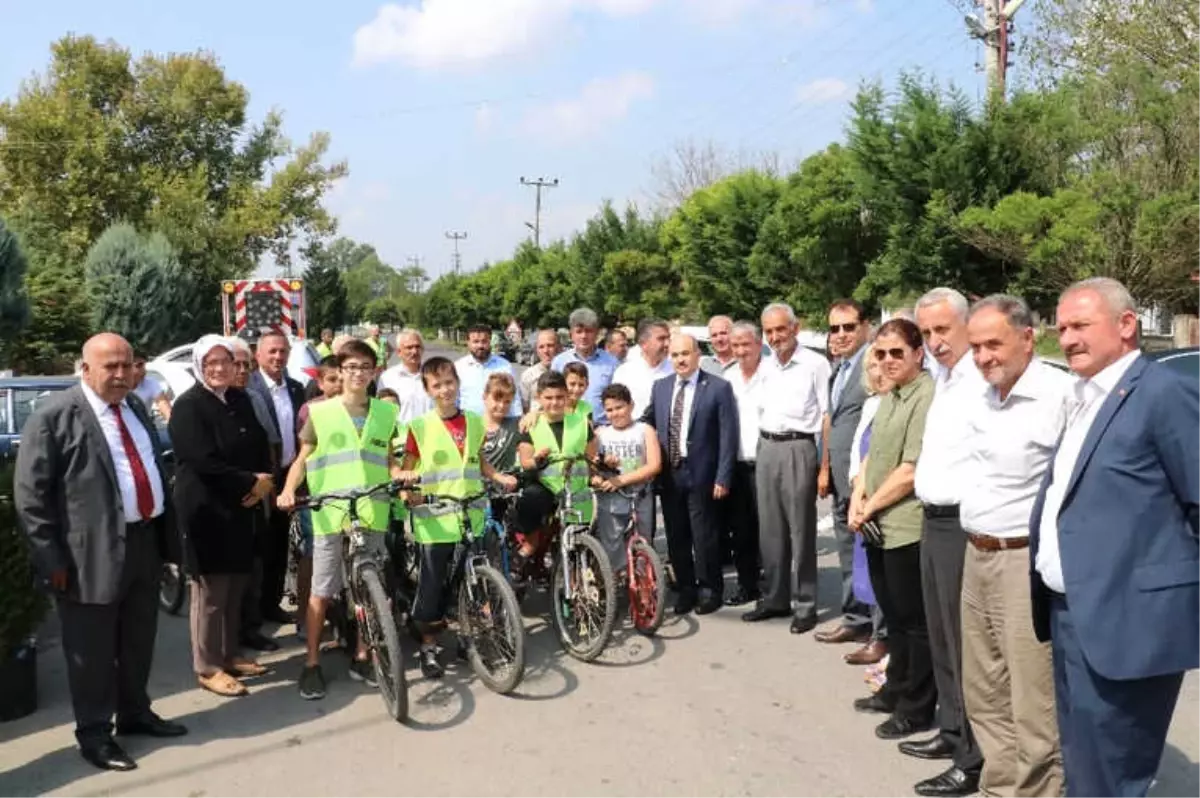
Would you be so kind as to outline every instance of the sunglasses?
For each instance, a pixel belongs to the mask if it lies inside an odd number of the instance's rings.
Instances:
[[[831,324],[828,331],[832,334],[837,334],[840,332],[853,333],[859,326],[859,322],[852,322],[854,323],[836,324]]]
[[[905,359],[907,351],[901,348],[893,348],[889,349],[873,349],[876,360],[882,362],[888,359],[891,359],[899,361]]]

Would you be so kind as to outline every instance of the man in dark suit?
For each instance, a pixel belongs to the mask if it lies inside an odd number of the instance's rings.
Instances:
[[[166,550],[168,494],[158,436],[144,405],[133,394],[133,353],[129,343],[115,334],[101,334],[90,339],[83,348],[82,382],[37,408],[24,426],[17,458],[14,497],[19,521],[31,541],[36,569],[49,585],[56,600],[81,753],[86,760],[101,769],[132,770],[137,765],[113,739],[113,716],[118,734],[166,737],[186,734],[184,726],[163,720],[152,711],[146,688],[152,662],[158,612],[157,601],[162,556]]]
[[[863,642],[862,647],[844,656],[845,662],[855,665],[872,664],[881,660],[886,652],[882,613],[877,607],[871,608],[856,599],[853,590],[854,533],[846,525],[852,487],[848,479],[853,442],[867,395],[861,380],[870,329],[861,304],[851,298],[834,301],[829,310],[828,350],[836,362],[830,385],[830,405],[824,423],[821,468],[816,482],[820,499],[832,494],[832,515],[842,577],[841,620],[836,628],[815,634],[817,642],[830,643]]]
[[[651,403],[642,419],[656,428],[663,452],[662,503],[670,558],[675,572],[678,594],[675,612],[682,615],[695,609],[699,615],[713,612],[723,604],[723,589],[717,503],[727,498],[738,453],[738,415],[732,388],[727,381],[699,370],[700,353],[696,340],[685,334],[671,337],[669,353],[676,375],[657,380],[652,388]]]
[[[1030,535],[1033,620],[1038,640],[1051,640],[1057,710],[1068,795],[1145,795],[1156,773],[1185,670],[1200,667],[1200,544],[1198,540],[1200,403],[1196,384],[1140,356],[1137,339],[1137,317],[1131,296],[1121,284],[1108,278],[1092,278],[1070,286],[1056,308],[1060,344],[1079,380],[1075,388],[1077,402],[1032,510]]]
[[[248,392],[258,397],[267,409],[280,444],[275,461],[280,466],[275,476],[275,484],[282,485],[298,450],[298,415],[305,401],[303,385],[287,375],[286,369],[290,353],[290,343],[285,334],[269,330],[260,337],[256,350],[257,369],[251,376],[247,386]],[[262,576],[256,588],[247,591],[251,604],[243,613],[243,644],[256,648],[269,650],[278,646],[259,632],[262,620],[283,624],[293,620],[281,607],[288,564],[289,515],[272,507],[259,542]],[[253,612],[256,599],[258,613]]]

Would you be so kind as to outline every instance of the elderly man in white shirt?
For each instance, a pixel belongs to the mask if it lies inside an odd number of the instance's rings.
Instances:
[[[654,382],[674,373],[671,362],[667,356],[669,348],[670,328],[665,321],[651,319],[642,321],[638,328],[638,350],[630,353],[625,362],[614,371],[612,382],[624,385],[630,392],[633,402],[633,417],[640,420],[649,407]]]
[[[738,410],[740,439],[738,455],[728,506],[734,563],[737,573],[738,587],[726,597],[726,603],[735,606],[755,601],[760,598],[759,579],[761,568],[758,539],[759,533],[756,482],[756,460],[766,371],[763,365],[761,336],[757,326],[747,321],[739,321],[732,326],[730,337],[735,363],[722,374],[731,384]]]
[[[970,314],[968,329],[974,362],[986,380],[985,401],[969,418],[972,444],[968,454],[968,488],[960,498],[960,518],[968,539],[962,586],[962,659],[964,704],[984,761],[979,786],[984,795],[1058,796],[1064,791],[1062,761],[1055,712],[1053,669],[1049,643],[1035,639],[1030,591],[1029,522],[1035,499],[1069,414],[1072,378],[1034,357],[1033,319],[1023,300],[998,294],[976,303]]]
[[[398,420],[407,423],[425,414],[434,407],[434,403],[425,390],[421,373],[424,349],[423,337],[419,331],[411,328],[405,328],[396,335],[395,346],[401,362],[385,370],[378,379],[378,387],[394,390],[398,397],[400,406]]]
[[[914,486],[925,512],[921,545],[921,582],[938,698],[938,734],[924,741],[899,743],[903,753],[922,759],[952,759],[953,763],[945,772],[918,783],[914,789],[920,795],[968,795],[976,790],[983,760],[967,719],[962,698],[961,589],[967,540],[960,521],[960,504],[965,491],[974,488],[967,475],[973,443],[969,419],[983,404],[987,385],[970,355],[967,320],[970,305],[960,292],[941,286],[928,292],[916,303],[916,319],[930,354],[938,361],[940,368],[935,380],[935,395],[928,413],[920,457],[916,465]]]
[[[792,307],[778,302],[767,307],[762,314],[763,332],[776,357],[759,365],[765,374],[757,453],[756,484],[760,531],[760,548],[767,590],[755,608],[741,616],[748,623],[792,614],[791,633],[804,634],[816,626],[817,618],[816,485],[819,464],[816,442],[822,431],[824,415],[828,412],[830,369],[827,359],[797,344],[799,325]]]
[[[458,359],[454,364],[460,382],[459,399],[459,406],[461,410],[474,413],[482,417],[486,415],[484,405],[484,392],[488,377],[494,373],[508,374],[516,383],[516,376],[511,363],[501,356],[492,352],[491,343],[491,328],[486,325],[474,325],[468,329],[468,354]],[[521,400],[515,393],[507,416],[516,417],[521,416]]]
[[[534,347],[538,362],[524,371],[520,377],[519,386],[519,394],[525,411],[535,411],[540,409],[540,404],[537,399],[536,385],[541,376],[551,369],[554,358],[562,351],[557,332],[552,329],[541,329],[536,335]]]

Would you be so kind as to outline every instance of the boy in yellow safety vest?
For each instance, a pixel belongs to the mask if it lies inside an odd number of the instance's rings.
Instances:
[[[588,460],[596,460],[597,442],[589,419],[581,413],[568,413],[567,381],[562,374],[550,370],[540,377],[537,384],[537,394],[541,410],[534,425],[520,437],[518,452],[522,467],[527,469],[542,468],[540,482],[525,489],[518,505],[518,515],[528,518],[549,515],[541,509],[548,504],[548,510],[553,511],[555,503],[562,494],[566,484],[564,479],[565,465],[561,463],[545,464],[551,454],[566,456],[586,455]],[[571,483],[575,509],[580,511],[584,522],[591,523],[593,511],[589,480],[589,467],[583,463],[575,463],[571,468]],[[523,529],[523,538],[514,558],[514,572],[519,572],[532,555],[541,550],[545,538],[544,529],[538,528],[527,531]],[[546,502],[546,493],[555,500]]]
[[[373,487],[393,479],[412,478],[399,468],[392,446],[398,412],[393,405],[369,398],[366,390],[375,372],[375,353],[362,341],[347,342],[336,355],[342,378],[341,396],[308,406],[309,416],[300,432],[301,447],[278,499],[278,506],[285,511],[295,507],[297,489],[304,480],[312,496],[338,490]],[[319,699],[325,696],[325,680],[320,666],[319,647],[328,605],[343,589],[343,534],[349,523],[346,502],[334,502],[312,513],[314,538],[311,591],[307,609],[307,655],[298,686],[303,699]],[[366,544],[382,556],[390,515],[390,502],[385,497],[357,502],[360,521],[370,534],[365,535]],[[375,685],[374,671],[361,637],[350,668],[351,678]]]
[[[459,379],[453,363],[444,357],[432,357],[421,368],[423,387],[436,404],[434,410],[410,421],[403,461],[404,471],[414,471],[421,479],[421,491],[426,494],[466,498],[483,492],[483,478],[493,480],[508,490],[516,490],[516,477],[500,474],[481,456],[486,427],[479,415],[459,410]],[[440,678],[445,671],[438,658],[436,636],[443,629],[447,598],[445,584],[455,546],[463,534],[458,509],[434,504],[413,503],[418,497],[402,494],[409,506],[414,539],[418,545],[420,560],[417,595],[412,616],[422,639],[419,657],[423,675],[427,678]],[[486,501],[484,497],[469,508],[474,529],[482,531]]]

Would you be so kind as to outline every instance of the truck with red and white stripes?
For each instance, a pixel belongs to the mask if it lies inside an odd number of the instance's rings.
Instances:
[[[254,341],[267,329],[286,333],[289,337],[306,340],[305,293],[303,280],[286,278],[224,280],[221,285],[224,336],[240,336]]]

